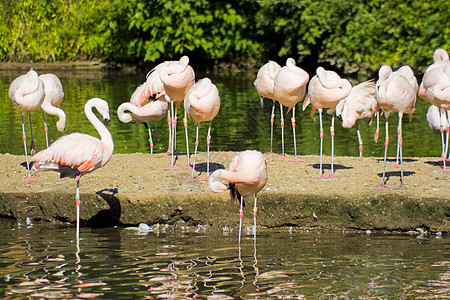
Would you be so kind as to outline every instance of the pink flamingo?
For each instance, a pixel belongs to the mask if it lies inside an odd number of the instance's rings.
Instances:
[[[372,81],[365,81],[353,87],[349,95],[338,103],[336,107],[336,112],[337,118],[341,120],[343,128],[352,128],[356,123],[356,128],[359,145],[359,157],[362,157],[363,145],[359,128],[359,121],[367,121],[370,123],[373,115],[377,110],[377,103],[374,95],[375,93],[375,83]]]
[[[271,117],[270,121],[271,125],[270,153],[272,153],[273,147],[273,128],[275,113],[275,106],[276,102],[275,97],[273,93],[274,80],[276,73],[282,68],[279,64],[273,61],[269,60],[266,64],[261,67],[258,71],[256,79],[254,82],[254,85],[260,98],[261,107],[263,107],[263,98],[273,99],[273,103]]]
[[[294,152],[294,157],[291,161],[303,161],[297,158],[296,138],[295,131],[295,107],[297,103],[301,101],[304,96],[306,89],[306,84],[308,83],[309,77],[308,73],[295,65],[295,60],[289,57],[286,62],[286,66],[282,67],[276,74],[274,80],[273,94],[276,100],[280,103],[281,117],[282,141],[282,160],[286,160],[284,149],[284,126],[283,105],[288,107],[288,113],[292,108],[292,116],[291,121],[293,130]]]
[[[303,109],[304,111],[309,104],[312,104],[311,117],[314,115],[316,108],[319,112],[320,130],[320,168],[319,175],[312,178],[316,178],[339,177],[340,175],[334,173],[333,168],[334,142],[334,138],[335,134],[334,129],[334,116],[336,107],[340,100],[344,99],[351,91],[352,87],[349,81],[340,77],[336,72],[326,70],[322,67],[317,67],[316,74],[311,80],[308,87],[308,94],[305,99],[303,105]],[[331,134],[331,173],[327,176],[323,175],[322,168],[323,130],[322,121],[322,112],[323,108],[331,108],[332,112],[332,117],[330,130]]]
[[[34,70],[32,69],[24,75],[22,75],[13,80],[9,88],[9,96],[15,106],[21,111],[22,123],[22,137],[24,145],[27,164],[28,177],[24,181],[36,180],[31,175],[29,164],[24,119],[24,112],[29,111],[30,128],[31,134],[31,155],[33,155],[35,151],[35,145],[32,132],[31,110],[39,109],[45,97],[44,86],[43,82],[39,78],[39,74]]]
[[[59,138],[47,148],[35,154],[30,160],[34,171],[54,171],[59,172],[61,178],[66,177],[75,178],[77,184],[76,197],[77,218],[76,231],[77,241],[79,240],[80,216],[80,207],[81,203],[80,198],[79,181],[82,176],[104,166],[110,159],[113,153],[114,145],[111,134],[105,125],[110,121],[108,102],[99,98],[92,98],[86,102],[84,110],[87,118],[91,123],[100,135],[100,139],[85,134],[77,133],[73,133]],[[92,110],[94,107],[104,119],[103,123],[98,119]]]
[[[145,100],[151,96],[156,99],[161,96],[165,96],[165,98],[170,104],[170,114],[169,121],[171,124],[171,154],[172,158],[170,167],[166,168],[168,170],[179,169],[174,166],[174,154],[175,132],[177,121],[178,104],[183,101],[186,94],[195,81],[195,74],[193,69],[189,64],[189,58],[186,56],[182,56],[179,61],[167,61],[160,64],[151,71],[149,72],[146,83],[144,83],[145,88],[140,98]],[[188,163],[185,167],[190,167],[189,156],[189,149],[187,133],[187,117],[185,112],[183,120],[185,129],[187,153],[187,157]],[[174,111],[173,105],[174,101],[176,103],[176,107]]]
[[[217,170],[212,173],[209,180],[209,187],[212,192],[217,193],[223,192],[230,189],[232,202],[239,201],[240,203],[239,218],[239,242],[241,238],[243,213],[244,197],[254,195],[253,224],[254,233],[256,233],[257,201],[257,193],[263,189],[267,181],[267,162],[262,153],[255,150],[249,150],[237,153],[230,163],[228,170],[220,169]],[[228,181],[228,184],[224,184],[221,180]]]
[[[144,88],[142,84],[134,91],[131,97],[129,102],[122,103],[117,110],[117,114],[120,121],[124,123],[129,123],[134,117],[138,120],[136,123],[138,126],[140,122],[143,122],[148,130],[149,134],[149,141],[151,154],[153,154],[153,147],[154,147],[150,125],[147,123],[152,120],[157,121],[161,120],[168,114],[168,102],[159,100],[152,101],[144,105],[141,105],[139,98]],[[129,111],[130,113],[125,112]]]
[[[186,94],[184,102],[184,109],[193,119],[193,120],[196,125],[196,135],[194,157],[194,161],[192,169],[192,175],[188,182],[198,181],[194,177],[194,173],[196,161],[196,157],[198,145],[198,134],[200,122],[209,121],[209,124],[207,136],[207,176],[202,180],[208,180],[209,176],[209,151],[211,135],[210,135],[212,119],[217,115],[220,108],[220,99],[217,87],[213,84],[209,78],[203,78],[195,83]]]
[[[398,189],[404,189],[402,155],[402,146],[403,142],[402,137],[402,118],[404,113],[409,114],[411,118],[415,108],[416,95],[415,88],[410,82],[407,77],[403,76],[401,72],[392,72],[392,69],[388,65],[383,65],[379,71],[379,78],[376,84],[376,90],[375,94],[378,106],[384,113],[386,120],[385,124],[386,130],[384,162],[382,185],[374,189],[387,189],[385,182],[385,174],[387,150],[389,142],[388,122],[389,114],[392,112],[398,112],[399,119],[397,132],[398,136],[398,143],[400,146],[399,156],[400,156],[401,183],[402,184],[393,188]]]
[[[437,106],[441,111],[440,116],[442,125],[440,129],[441,133],[441,138],[444,139],[444,130],[446,133],[446,146],[443,155],[443,169],[440,171],[449,171],[446,166],[446,158],[448,150],[450,130],[450,125],[448,112],[450,109],[450,63],[448,53],[443,49],[437,49],[434,54],[434,63],[428,67],[424,74],[418,93],[421,98]],[[444,114],[448,122],[443,122],[444,116]]]
[[[58,120],[56,124],[57,130],[61,132],[65,129],[66,117],[66,113],[61,109],[57,106],[62,102],[64,95],[63,87],[59,79],[56,75],[52,74],[44,74],[39,76],[39,79],[44,83],[44,87],[45,97],[41,105],[42,112],[44,125],[44,129],[46,138],[46,146],[49,147],[48,131],[48,127],[45,118],[45,113],[53,115],[58,116]]]

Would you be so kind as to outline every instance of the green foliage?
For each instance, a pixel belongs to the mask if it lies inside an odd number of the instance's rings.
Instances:
[[[271,58],[282,62],[287,57],[294,57],[303,65],[313,66],[326,63],[347,73],[357,73],[363,75],[375,71],[382,63],[396,67],[407,63],[419,72],[432,62],[432,52],[439,47],[449,50],[450,32],[448,17],[450,2],[445,0],[425,1],[401,0],[397,1],[361,0],[259,0],[234,0],[230,1],[196,0],[34,0],[5,0],[0,3],[0,60],[5,61],[63,61],[79,59],[84,60],[123,61],[131,63],[142,61],[161,61],[186,54],[206,62],[253,62],[260,64]]]

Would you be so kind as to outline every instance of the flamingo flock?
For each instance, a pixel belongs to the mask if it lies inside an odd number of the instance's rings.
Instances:
[[[373,189],[386,189],[386,159],[389,142],[388,120],[392,112],[398,113],[397,141],[397,153],[400,169],[400,184],[393,189],[405,189],[402,160],[402,120],[404,114],[413,115],[417,96],[431,103],[427,118],[428,126],[441,134],[442,171],[447,171],[446,160],[449,151],[450,121],[450,63],[448,53],[443,49],[437,49],[434,54],[434,63],[427,68],[419,85],[411,67],[404,66],[395,71],[385,64],[379,69],[377,81],[369,80],[354,86],[346,79],[339,76],[336,72],[319,67],[311,80],[308,73],[298,66],[293,58],[288,58],[284,67],[273,61],[269,61],[258,70],[254,84],[262,105],[264,98],[272,99],[273,103],[270,119],[271,129],[270,153],[273,151],[273,130],[276,102],[280,105],[282,139],[281,160],[287,160],[284,149],[284,118],[283,107],[287,107],[287,113],[292,110],[291,124],[293,129],[294,161],[303,161],[297,157],[295,106],[303,100],[303,111],[311,104],[311,118],[319,111],[319,134],[320,142],[319,175],[312,177],[320,179],[340,177],[334,170],[333,163],[335,131],[335,116],[342,121],[343,128],[357,127],[360,158],[364,147],[357,124],[361,121],[371,122],[373,116],[384,114],[386,128],[382,180],[381,185]],[[215,193],[231,190],[232,199],[240,202],[240,224],[242,224],[244,197],[254,195],[254,227],[256,231],[257,193],[264,188],[268,178],[267,161],[261,151],[249,150],[237,153],[226,170],[220,169],[210,173],[210,150],[212,121],[219,112],[221,104],[218,87],[207,77],[196,81],[194,71],[186,55],[177,60],[164,62],[156,66],[147,74],[146,81],[138,86],[131,96],[129,102],[122,103],[117,109],[119,121],[127,123],[136,118],[137,124],[144,123],[148,129],[151,155],[154,145],[149,122],[167,118],[169,129],[168,153],[171,157],[171,163],[167,170],[176,170],[175,162],[177,117],[179,105],[183,104],[184,112],[183,123],[185,127],[187,167],[193,170],[188,182],[194,182],[199,180],[195,175],[199,140],[198,133],[201,122],[208,122],[208,132],[206,137],[207,155],[206,177],[202,179],[208,181],[210,190]],[[106,126],[110,118],[107,100],[92,98],[85,103],[85,116],[98,132],[100,139],[81,133],[74,133],[61,137],[49,146],[44,112],[58,116],[57,130],[64,131],[67,115],[58,107],[64,96],[62,85],[58,77],[52,74],[39,75],[33,68],[25,74],[18,77],[10,85],[9,96],[15,106],[22,112],[22,132],[28,176],[24,181],[33,181],[32,171],[54,171],[59,173],[61,178],[70,177],[76,180],[77,237],[79,233],[80,192],[79,183],[82,176],[106,165],[111,158],[114,148],[112,136]],[[26,112],[42,109],[46,136],[47,148],[36,153],[30,120],[31,146],[29,159],[24,117]],[[331,137],[331,174],[325,175],[323,169],[323,109],[329,109],[331,113],[330,133]],[[191,165],[188,138],[188,117],[192,118],[196,128],[194,159]],[[97,110],[105,122],[99,121],[92,109]],[[375,139],[379,137],[377,129]]]

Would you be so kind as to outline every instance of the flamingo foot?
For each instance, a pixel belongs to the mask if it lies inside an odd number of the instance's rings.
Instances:
[[[177,170],[181,169],[173,165],[170,166],[164,169],[165,170]]]
[[[373,188],[373,190],[386,190],[390,188],[388,187],[387,186],[383,184],[383,185],[378,186]]]
[[[336,178],[341,177],[343,176],[335,173],[331,173],[327,176],[329,178],[338,177]]]
[[[395,168],[398,168],[402,165],[395,163],[397,164],[395,164],[391,167]],[[403,168],[406,168],[406,166],[403,166]]]
[[[328,178],[328,176],[323,174],[318,175],[311,178],[315,179],[323,179]]]
[[[30,176],[21,181],[25,183],[26,182],[36,180],[38,179],[32,176]]]
[[[192,168],[192,165],[188,164],[187,164],[182,167],[183,168]]]
[[[281,157],[276,160],[281,160],[285,161],[290,160],[284,156]]]
[[[199,180],[199,179],[192,177],[186,181],[189,182],[198,182]]]
[[[266,154],[271,155],[272,154],[276,154],[274,152],[270,151],[271,152],[267,152]]]
[[[305,160],[297,158],[298,157],[293,157],[295,158],[288,160],[291,161],[304,162]]]
[[[168,149],[166,153],[170,155],[171,153],[172,155],[172,152],[169,148],[169,151]]]
[[[406,190],[406,187],[403,185],[397,185],[399,186],[394,186],[391,188],[398,190]]]
[[[442,169],[437,172],[450,172],[450,169],[446,168],[444,169]]]
[[[209,176],[204,177],[206,178],[201,179],[201,181],[208,181],[209,180]]]

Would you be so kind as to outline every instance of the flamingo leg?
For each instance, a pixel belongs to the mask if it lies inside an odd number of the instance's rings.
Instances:
[[[169,154],[171,153],[172,145],[171,147],[172,142],[172,138],[171,125],[172,121],[171,114],[170,105],[168,110],[167,117],[169,136],[169,140],[167,153]]]
[[[385,144],[384,159],[384,163],[382,179],[382,183],[380,186],[373,188],[377,190],[384,189],[388,189],[388,188],[385,183],[385,177],[386,163],[387,151],[389,142],[388,123],[388,116],[390,115],[385,113],[385,117],[386,119],[385,123],[386,131]]]
[[[335,173],[334,172],[334,145],[335,129],[334,131],[335,112],[333,112],[332,115],[331,125],[330,129],[331,139],[331,173],[327,176],[330,177],[341,177],[343,176]]]
[[[319,170],[319,174],[318,176],[314,176],[313,179],[323,178],[327,178],[328,177],[323,174],[322,163],[322,156],[323,144],[323,140],[324,134],[323,133],[322,114],[322,108],[318,109],[319,114],[320,132],[320,151]]]
[[[448,111],[445,111],[445,115],[447,120],[445,129],[446,135],[445,150],[443,156],[443,169],[439,171],[442,172],[449,172],[450,170],[450,169],[447,169],[446,164],[446,159],[449,148],[449,144],[450,128],[450,122],[448,114]]]
[[[294,158],[289,161],[304,161],[304,160],[297,158],[297,154],[296,139],[296,134],[295,129],[296,125],[295,116],[295,105],[292,109],[292,116],[291,121],[293,130],[293,134],[294,150]]]
[[[23,133],[22,137],[24,145],[25,154],[26,158],[26,162],[28,174],[28,176],[27,178],[22,181],[24,182],[30,181],[32,180],[36,180],[36,178],[32,177],[29,163],[27,147],[26,139],[25,126],[23,113],[21,113],[22,119],[22,133]]]
[[[155,133],[156,137],[155,135],[155,140],[159,141],[159,136],[157,128],[157,122],[158,121],[154,120],[155,129]]]
[[[254,205],[253,212],[253,232],[256,239],[256,229],[257,219],[256,221],[257,215],[257,194],[255,193]]]
[[[77,244],[79,244],[80,234],[80,208],[81,204],[80,195],[79,182],[80,178],[78,175],[76,178],[77,185],[76,196],[76,236]]]
[[[399,120],[397,132],[398,134],[398,151],[400,167],[400,172],[401,176],[400,181],[401,179],[401,184],[398,186],[392,187],[395,189],[402,189],[402,190],[406,189],[404,185],[403,173],[402,154],[402,146],[403,142],[402,137],[402,121],[403,113],[401,112],[398,113],[399,117]]]
[[[44,130],[46,139],[46,146],[48,149],[49,145],[48,132],[48,128],[45,117],[45,113],[43,111],[42,113],[44,126]]]
[[[175,152],[174,146],[176,142],[175,139],[176,118],[176,111],[174,111],[173,104],[173,102],[171,102],[171,107],[170,112],[171,110],[171,144],[171,166],[164,169],[167,170],[175,170],[179,169],[178,167],[174,166],[174,150]]]
[[[280,119],[281,123],[282,139],[282,157],[277,160],[287,160],[286,156],[285,158],[284,145],[284,124],[283,107],[281,103],[280,104],[281,117]]]
[[[238,239],[238,243],[240,244],[242,232],[243,215],[243,198],[241,195],[240,202],[239,219],[239,226]]]
[[[393,167],[396,168],[400,167],[399,161],[400,151],[400,141],[401,137],[400,136],[399,129],[397,129],[397,145],[396,160],[395,165],[394,163]]]
[[[270,153],[273,153],[273,127],[275,115],[275,107],[276,103],[274,100],[273,103],[271,117],[270,121],[271,123],[271,131],[270,148]]]
[[[191,168],[190,161],[189,143],[188,136],[188,132],[187,127],[188,129],[187,116],[187,112],[188,111],[184,110],[184,116],[183,121],[185,130],[186,144],[186,149],[187,161],[187,165],[184,166],[184,168]]]
[[[444,110],[440,108],[439,111],[440,125],[441,143],[441,155],[444,160],[445,156],[445,136],[445,132],[444,125],[445,125],[443,120],[443,116],[442,116],[445,112]]]
[[[30,154],[33,156],[35,153],[35,144],[33,135],[32,124],[31,115],[31,111],[29,111],[29,115],[30,129],[31,140],[30,149]]]
[[[195,144],[194,159],[192,169],[192,174],[191,178],[186,181],[189,182],[194,182],[199,181],[198,179],[194,178],[194,174],[196,162],[196,158],[199,141],[198,140],[199,125],[197,123],[196,128],[196,137]]]
[[[201,180],[206,181],[210,180],[209,179],[209,177],[210,171],[209,173],[210,167],[210,144],[211,136],[210,134],[212,121],[210,121],[207,136],[207,168],[206,177]]]
[[[363,147],[363,143],[360,132],[359,125],[360,124],[356,123],[356,130],[358,139],[359,147],[359,157],[362,157]]]
[[[149,134],[149,142],[151,154],[153,154],[153,148],[154,146],[152,136],[151,129],[148,123],[144,123],[148,130]]]
[[[375,143],[377,143],[379,135],[379,120],[380,112],[377,110],[376,112],[377,122],[375,134],[374,139]]]

